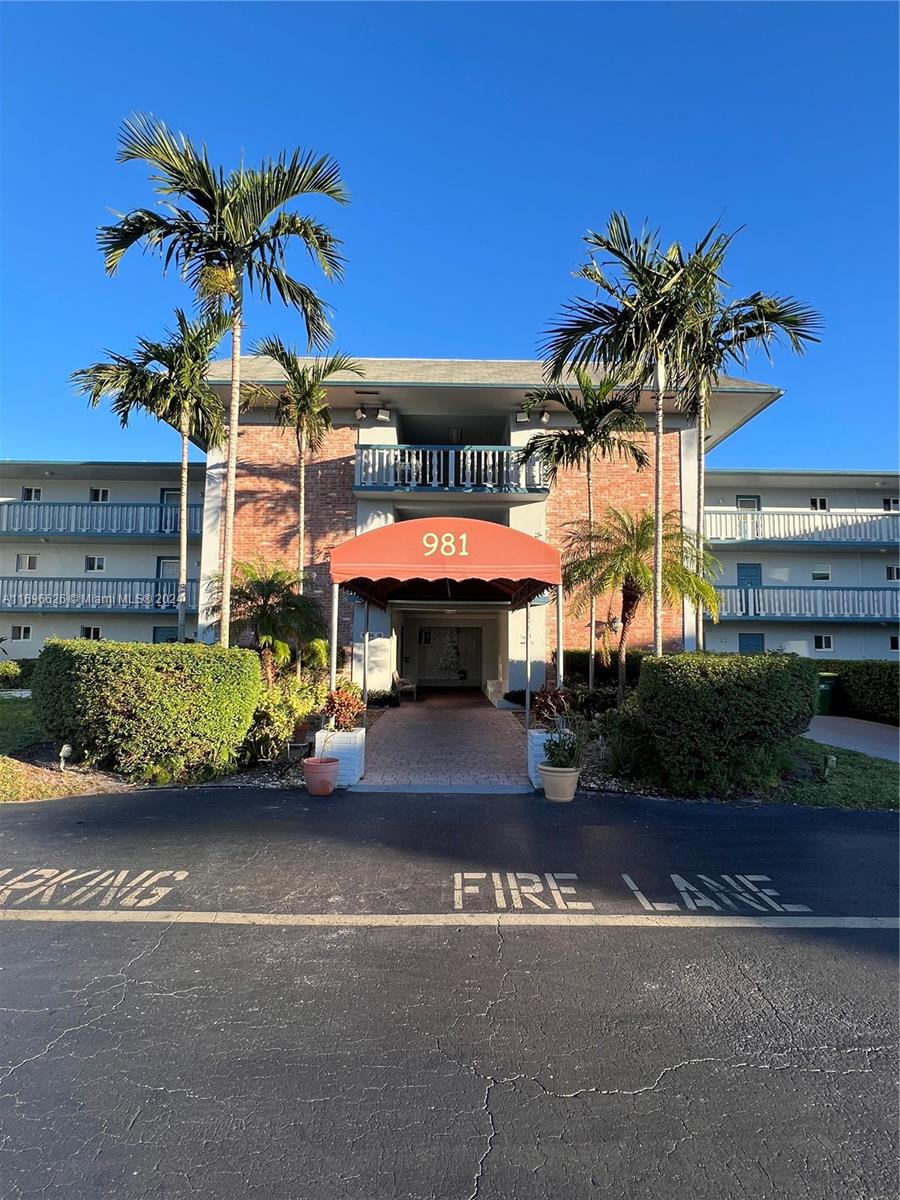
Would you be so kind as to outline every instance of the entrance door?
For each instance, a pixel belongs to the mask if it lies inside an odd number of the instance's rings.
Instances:
[[[177,608],[177,582],[179,571],[179,558],[157,557],[157,578],[162,581],[172,581],[166,585],[160,585],[157,590],[157,607],[166,608]]]
[[[417,682],[421,685],[464,687],[482,685],[482,628],[475,626],[420,626],[418,631],[417,660]]]
[[[756,599],[752,591],[762,586],[762,568],[760,563],[737,563],[736,568],[737,587],[741,589],[741,610],[744,615],[756,615]]]

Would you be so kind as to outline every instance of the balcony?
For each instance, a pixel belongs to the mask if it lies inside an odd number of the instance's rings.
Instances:
[[[155,540],[165,540],[177,537],[179,532],[179,507],[174,504],[144,503],[85,503],[8,501],[0,503],[0,536],[97,538],[104,537]],[[202,534],[202,504],[190,504],[188,508],[188,537],[196,538]]]
[[[724,511],[707,507],[705,511],[705,533],[711,543],[768,544],[806,543],[812,545],[884,548],[900,543],[900,513],[829,512],[770,509],[762,511]]]
[[[370,496],[389,496],[399,493],[417,493],[432,496],[470,494],[478,494],[480,498],[499,496],[507,501],[541,499],[547,494],[549,486],[544,469],[537,462],[521,463],[520,450],[509,446],[403,445],[379,446],[365,445],[356,448],[355,490],[360,494]]]
[[[757,587],[721,586],[716,589],[719,599],[720,620],[757,619],[796,621],[811,620],[839,622],[848,621],[897,621],[900,616],[900,587],[855,587],[770,585]]]
[[[177,580],[150,578],[115,579],[111,578],[54,578],[30,576],[0,577],[0,611],[72,612],[156,613],[164,610],[173,611],[177,608]],[[190,579],[187,583],[187,610],[197,610],[199,581]]]

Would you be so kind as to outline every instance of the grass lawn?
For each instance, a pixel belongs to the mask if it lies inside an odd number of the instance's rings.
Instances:
[[[18,754],[44,737],[34,717],[32,701],[28,699],[0,699],[0,754]]]
[[[761,798],[764,803],[790,804],[864,810],[900,808],[900,764],[872,757],[853,751],[797,738],[792,746],[793,768],[778,788]],[[824,762],[828,755],[835,755],[836,765],[828,781],[822,778]]]

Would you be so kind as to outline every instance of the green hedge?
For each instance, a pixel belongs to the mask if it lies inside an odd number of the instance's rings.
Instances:
[[[33,658],[17,659],[0,658],[0,688],[13,689],[19,689],[30,688],[37,659]]]
[[[816,708],[819,666],[807,658],[775,654],[749,656],[688,653],[644,660],[637,692],[637,717],[647,745],[647,769],[664,786],[684,795],[725,794],[735,785],[759,784],[771,769],[773,783],[787,742],[807,728]],[[635,731],[629,728],[621,734],[633,744]]]
[[[838,660],[819,667],[838,674],[831,710],[833,714],[897,725],[900,711],[900,661],[862,660]]]
[[[40,655],[32,684],[36,717],[52,740],[71,743],[75,754],[93,764],[108,767],[132,778],[156,782],[184,781],[211,776],[230,768],[251,723],[261,688],[258,656],[249,651],[192,644],[161,644],[98,642],[81,639],[48,641]]]
[[[566,682],[578,681],[586,683],[588,678],[589,651],[585,649],[565,649],[563,663]],[[618,654],[616,650],[611,650],[609,665],[601,664],[599,655],[595,653],[595,681],[617,681],[618,663]],[[626,678],[628,682],[636,683],[640,674],[642,661],[650,652],[640,649],[631,649],[626,651]]]

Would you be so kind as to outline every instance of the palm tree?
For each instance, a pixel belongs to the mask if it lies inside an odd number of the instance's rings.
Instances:
[[[302,645],[324,633],[324,622],[320,606],[314,598],[299,593],[297,575],[281,563],[269,565],[261,560],[236,563],[232,591],[232,620],[230,631],[235,635],[250,634],[260,655],[264,678],[268,687],[275,683],[275,668],[284,666],[289,662],[293,643],[299,659]]]
[[[685,389],[681,402],[686,412],[695,420],[698,432],[697,477],[697,539],[704,538],[705,472],[705,441],[713,389],[717,378],[734,365],[745,369],[750,351],[761,348],[770,356],[772,346],[784,340],[795,353],[803,355],[807,343],[819,343],[817,332],[822,324],[820,315],[791,297],[770,296],[758,291],[737,300],[726,301],[723,292],[726,285],[721,276],[727,250],[734,235],[720,233],[701,251],[696,249],[689,260],[694,300],[684,353]],[[697,648],[702,650],[704,639],[702,605],[696,608]]]
[[[624,214],[612,213],[605,235],[590,231],[584,238],[591,258],[576,274],[594,284],[607,299],[577,299],[565,305],[558,323],[549,328],[543,349],[552,377],[559,378],[569,364],[625,370],[643,383],[651,380],[655,395],[655,530],[653,604],[654,654],[662,654],[663,478],[664,401],[671,390],[677,391],[683,379],[683,352],[690,308],[692,279],[682,247],[676,242],[663,252],[657,233],[644,230],[635,236]],[[713,230],[697,246],[703,250]],[[598,252],[603,256],[599,262],[593,256]]]
[[[277,401],[276,420],[280,428],[292,430],[295,439],[298,468],[298,571],[299,591],[303,592],[306,567],[305,538],[305,492],[306,458],[308,452],[316,453],[321,447],[332,423],[325,382],[341,371],[363,376],[361,364],[337,351],[325,358],[304,363],[295,349],[286,347],[279,337],[269,337],[259,341],[254,348],[255,353],[265,355],[274,360],[284,372],[286,381]]]
[[[210,357],[228,329],[222,316],[190,322],[182,310],[176,309],[177,330],[167,332],[167,341],[156,342],[140,338],[131,357],[107,351],[107,360],[73,372],[71,381],[79,392],[88,395],[91,406],[96,407],[105,396],[112,396],[112,409],[125,428],[136,410],[143,410],[178,429],[181,441],[179,513],[178,640],[184,642],[186,617],[188,510],[188,454],[191,437],[213,447],[220,444],[224,436],[221,401],[207,381]]]
[[[652,592],[656,577],[654,569],[657,523],[652,509],[635,514],[609,507],[602,523],[592,527],[588,522],[572,522],[564,547],[563,582],[567,590],[579,589],[595,595],[620,591],[622,596],[620,635],[618,649],[618,702],[625,696],[626,656],[631,628],[641,604]],[[720,566],[692,531],[684,530],[678,511],[664,512],[662,523],[662,570],[660,576],[664,601],[669,604],[685,601],[704,604],[716,621],[718,616],[718,601],[713,582]]]
[[[640,471],[649,461],[645,450],[634,440],[634,436],[646,433],[646,423],[637,411],[641,388],[610,375],[595,383],[586,367],[575,366],[573,372],[578,389],[575,393],[559,383],[530,393],[525,398],[525,411],[551,403],[560,404],[575,421],[575,427],[540,432],[529,440],[521,455],[523,461],[535,459],[542,463],[551,481],[555,482],[559,468],[585,467],[587,494],[587,518],[590,528],[594,527],[593,464],[596,459],[629,458]],[[589,626],[588,687],[594,686],[594,655],[596,620],[596,595],[591,591],[589,603]]]
[[[220,634],[220,643],[228,644],[230,621],[238,428],[241,397],[241,342],[245,285],[270,303],[273,294],[301,313],[310,346],[324,347],[332,337],[323,302],[313,289],[291,276],[286,269],[286,251],[298,239],[328,279],[340,279],[344,267],[338,241],[328,228],[310,217],[287,211],[286,206],[302,196],[317,195],[345,204],[349,198],[334,158],[296,151],[263,161],[257,169],[241,166],[227,175],[209,161],[205,143],[198,149],[183,135],[174,133],[155,117],[137,114],[122,123],[117,161],[143,160],[152,168],[156,194],[162,198],[155,209],[137,208],[97,232],[108,275],[115,274],[125,252],[137,244],[162,256],[165,269],[173,263],[207,309],[225,308],[229,312],[232,340]]]

